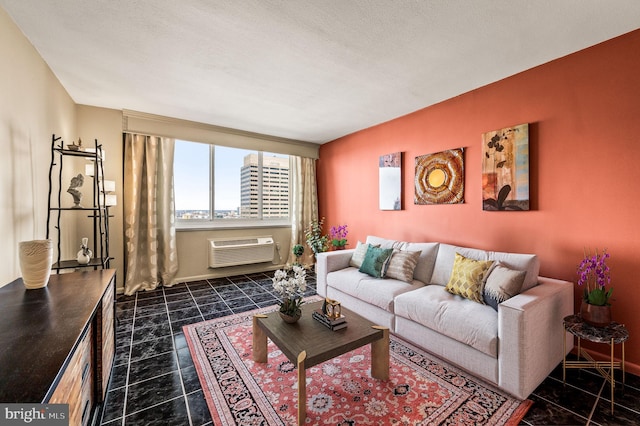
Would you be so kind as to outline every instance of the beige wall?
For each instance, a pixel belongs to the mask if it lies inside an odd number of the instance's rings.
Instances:
[[[82,138],[83,143],[94,144],[95,139],[102,145],[105,152],[104,172],[106,180],[115,181],[116,187],[117,205],[109,210],[112,216],[109,220],[110,234],[110,256],[114,258],[110,266],[117,269],[116,282],[120,288],[124,280],[123,221],[123,198],[122,194],[123,172],[122,112],[118,110],[100,108],[83,105],[77,105],[76,109],[77,117],[77,135]],[[89,221],[80,221],[79,223],[83,228],[83,236],[89,236],[92,232]]]
[[[177,232],[177,244],[179,263],[179,270],[173,282],[180,282],[206,278],[235,275],[277,269],[286,263],[289,252],[291,233],[290,227],[278,227],[274,228],[254,228],[219,230],[196,230],[183,230]],[[250,236],[272,236],[276,245],[281,248],[274,250],[273,262],[254,265],[244,265],[232,267],[209,269],[208,264],[208,238],[246,237]]]
[[[51,137],[54,133],[68,143],[82,139],[84,145],[92,145],[95,138],[106,150],[105,173],[106,179],[116,181],[117,207],[112,209],[113,217],[110,221],[110,253],[115,259],[111,266],[118,269],[117,286],[121,292],[124,281],[124,258],[122,198],[123,154],[122,149],[123,111],[80,105],[76,105],[44,61],[2,8],[0,8],[0,56],[3,62],[0,71],[0,141],[3,152],[0,156],[0,234],[4,238],[0,248],[0,258],[5,262],[0,271],[0,287],[21,276],[17,248],[20,241],[46,238],[46,228],[49,166],[51,161]],[[178,231],[179,272],[174,282],[273,269],[287,261],[290,242],[290,227],[212,230],[208,231]],[[207,239],[216,237],[257,236],[271,235],[280,247],[280,256],[276,250],[272,263],[217,269],[208,269]],[[90,221],[80,211],[63,214],[61,251],[63,258],[73,256],[79,248],[80,237],[92,235]],[[62,186],[62,205],[71,205],[71,197],[65,192],[72,175],[84,172],[84,160],[65,158]],[[281,147],[283,140],[257,137],[241,133],[233,136],[246,142],[255,137],[255,149],[269,150],[270,144]],[[197,131],[201,136],[220,129],[188,122],[187,132]],[[287,140],[294,149],[303,149],[312,156],[317,155],[317,146]]]
[[[4,265],[0,269],[0,286],[7,284],[20,276],[17,246],[20,241],[45,238],[48,188],[48,175],[51,158],[51,134],[56,133],[68,140],[74,138],[76,123],[74,103],[47,65],[2,8],[0,8],[0,56],[2,60],[0,72],[0,142],[2,150],[0,157],[0,233],[2,240],[0,256]]]

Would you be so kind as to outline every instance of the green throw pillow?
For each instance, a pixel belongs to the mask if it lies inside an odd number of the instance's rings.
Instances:
[[[484,277],[492,265],[494,261],[480,261],[467,258],[455,252],[455,258],[451,277],[445,288],[448,292],[455,294],[479,303],[484,304],[482,292],[483,288]]]
[[[366,253],[359,271],[377,278],[381,278],[384,265],[394,249],[385,249],[369,246]]]

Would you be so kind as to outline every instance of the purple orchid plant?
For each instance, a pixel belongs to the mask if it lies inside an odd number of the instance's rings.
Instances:
[[[597,249],[593,255],[586,252],[582,261],[577,268],[577,273],[579,277],[578,282],[579,287],[585,285],[584,292],[584,300],[591,305],[606,306],[610,304],[609,301],[613,291],[612,287],[607,291],[605,287],[611,282],[610,269],[606,262],[610,255],[605,248],[599,255]]]
[[[347,238],[346,238],[348,234],[347,225],[334,226],[330,227],[330,234],[331,242],[332,246],[336,249],[343,249],[347,244]]]

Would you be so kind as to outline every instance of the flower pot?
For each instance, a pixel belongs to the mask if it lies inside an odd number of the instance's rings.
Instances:
[[[300,312],[293,316],[291,316],[279,311],[279,314],[283,321],[290,324],[296,323],[300,318],[301,316],[301,312]]]
[[[592,305],[583,300],[581,307],[580,313],[581,317],[586,323],[596,327],[604,327],[608,326],[611,322],[611,306],[609,305],[600,306],[596,305]]]
[[[46,240],[40,240],[24,241],[19,243],[19,254],[20,266],[22,274],[23,283],[27,289],[34,289],[46,287],[50,276],[53,256],[53,247],[52,240],[48,239]]]

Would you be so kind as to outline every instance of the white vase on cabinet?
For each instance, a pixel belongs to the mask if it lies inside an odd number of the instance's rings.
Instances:
[[[22,274],[23,283],[27,289],[35,289],[45,287],[48,283],[51,271],[53,255],[53,244],[51,239],[39,240],[24,241],[19,243],[19,254],[20,266]]]

